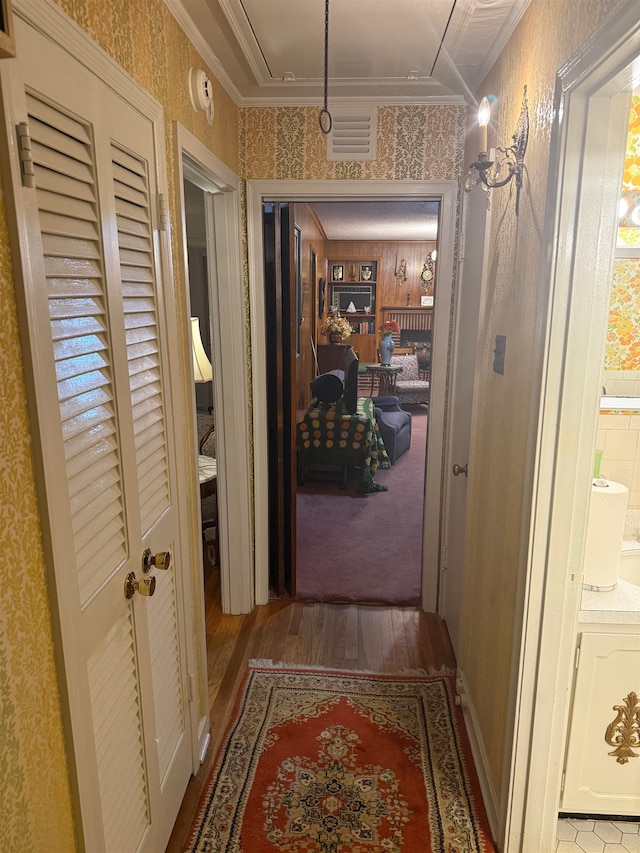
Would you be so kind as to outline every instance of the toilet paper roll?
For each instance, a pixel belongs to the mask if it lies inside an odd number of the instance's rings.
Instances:
[[[622,484],[612,481],[606,481],[606,485],[592,485],[591,497],[589,509],[584,567],[584,586],[589,589],[604,591],[614,589],[617,583],[620,555],[623,538],[628,497],[628,488]]]

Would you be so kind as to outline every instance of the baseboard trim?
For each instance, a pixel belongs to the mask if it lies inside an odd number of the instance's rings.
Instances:
[[[489,771],[489,764],[474,706],[469,693],[465,676],[462,669],[458,668],[456,675],[456,692],[460,699],[460,705],[462,709],[468,736],[486,812],[493,838],[497,840],[500,836],[498,799],[492,783]]]

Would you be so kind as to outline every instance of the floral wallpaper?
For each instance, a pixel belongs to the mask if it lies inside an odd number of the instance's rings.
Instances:
[[[629,214],[635,208],[640,209],[640,88],[633,92],[631,102],[629,127],[623,176],[622,192],[629,204]],[[634,227],[634,221],[627,218],[619,229],[618,240],[618,246],[640,247],[640,227]]]
[[[640,371],[640,259],[616,259],[614,265],[613,284],[611,294],[608,329],[604,369],[619,371]]]
[[[318,109],[313,107],[249,107],[241,109],[241,163],[243,175],[249,180],[265,179],[384,180],[434,180],[457,179],[461,176],[466,110],[462,105],[412,106],[379,106],[376,160],[369,162],[331,162],[326,158],[326,139],[318,127]]]

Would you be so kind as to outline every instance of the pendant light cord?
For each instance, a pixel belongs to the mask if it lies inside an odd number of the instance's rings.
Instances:
[[[319,115],[319,123],[321,131],[325,134],[329,134],[332,127],[332,118],[328,108],[328,59],[329,37],[329,0],[325,0],[325,28],[324,51],[324,105]]]

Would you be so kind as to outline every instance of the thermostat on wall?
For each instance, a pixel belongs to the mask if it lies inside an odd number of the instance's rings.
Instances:
[[[209,124],[213,123],[214,114],[213,87],[211,82],[204,71],[192,68],[189,72],[189,90],[192,106],[195,111],[204,111]]]

